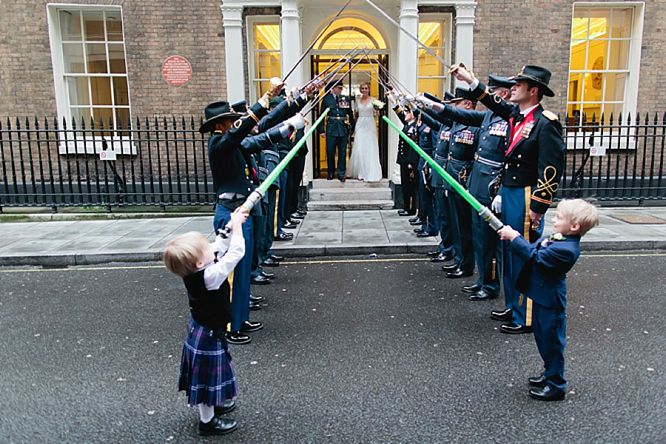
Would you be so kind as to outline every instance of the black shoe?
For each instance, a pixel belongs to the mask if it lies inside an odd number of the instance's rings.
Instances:
[[[283,232],[274,237],[274,240],[277,241],[289,241],[293,240],[293,234],[291,233],[285,233]]]
[[[257,302],[254,302],[250,301],[249,306],[249,310],[252,311],[258,311],[262,309],[263,308],[261,304]]]
[[[473,275],[473,271],[466,271],[460,268],[458,268],[454,270],[446,273],[446,277],[452,279],[467,277],[471,276]]]
[[[263,270],[260,272],[260,276],[264,276],[263,277],[268,279],[271,280],[275,279],[275,273],[269,272]]]
[[[399,210],[398,211],[398,215],[401,216],[411,216],[415,215],[415,211],[410,211],[403,209]]]
[[[234,410],[236,407],[235,401],[232,399],[233,400],[228,400],[223,403],[222,405],[214,407],[214,412],[215,416],[220,416],[230,412]]]
[[[332,180],[333,178],[333,176],[332,175],[328,175],[327,178],[327,180]]]
[[[251,342],[251,338],[248,336],[244,334],[239,331],[235,331],[237,332],[226,333],[226,339],[228,343],[238,345],[247,344]]]
[[[455,257],[454,256],[450,254],[438,253],[439,254],[435,256],[431,256],[430,262],[446,262],[451,260]]]
[[[257,331],[263,329],[263,324],[260,322],[255,322],[245,321],[244,323],[243,321],[241,328],[241,332],[245,332],[245,333]]]
[[[338,178],[339,181],[344,183],[346,180],[347,179],[343,176]]]
[[[253,302],[258,303],[263,302],[265,298],[261,296],[256,296],[252,294],[250,294],[250,302]]]
[[[269,256],[268,257],[274,260],[279,262],[280,261],[284,260],[284,257],[282,256],[277,255],[273,254],[269,254]]]
[[[262,285],[266,285],[270,284],[271,280],[261,275],[259,275],[251,278],[251,284]]]
[[[271,267],[277,267],[280,265],[279,261],[276,260],[269,256],[262,264],[262,266]]]
[[[457,268],[458,270],[458,264],[454,263],[453,264],[445,265],[444,265],[441,267],[442,271],[448,272],[455,271]]]
[[[285,221],[287,222],[283,223],[282,228],[287,229],[292,229],[298,227],[298,223],[295,223],[291,221]]]
[[[476,292],[472,294],[469,298],[470,301],[478,301],[489,300],[494,299],[498,297],[498,295],[489,293],[482,289],[481,289]]]
[[[418,225],[422,225],[423,223],[423,221],[419,218],[417,216],[416,220],[410,219],[410,225],[414,226]]]
[[[495,320],[506,322],[511,322],[512,320],[512,309],[508,308],[503,309],[505,310],[496,311],[492,311],[491,314],[491,318]]]
[[[288,217],[292,220],[300,220],[304,219],[305,216],[300,214],[301,213],[295,212]]]
[[[462,291],[468,293],[475,293],[483,288],[482,287],[482,286],[478,284],[473,284],[469,285],[465,285],[462,287]]]
[[[433,237],[437,235],[434,233],[429,233],[424,231],[420,233],[417,233],[417,236],[418,238]]]
[[[529,390],[529,393],[532,398],[543,401],[563,401],[565,398],[565,392],[559,390],[553,389],[549,386],[545,385],[547,386],[540,388],[533,388]]]
[[[542,373],[541,375],[534,377],[532,377],[528,378],[528,382],[530,387],[535,387],[542,388],[546,386],[547,385],[545,376]]]
[[[421,228],[417,228],[413,229],[413,232],[417,234],[417,235],[422,233],[425,231]]]
[[[231,419],[221,418],[214,416],[212,420],[207,423],[199,422],[199,435],[204,436],[219,435],[223,435],[232,432],[236,429],[238,425],[236,421]]]
[[[503,324],[500,328],[500,332],[507,334],[523,334],[532,332],[532,326],[526,326],[520,325],[513,323]]]
[[[296,213],[303,217],[307,215],[307,211],[306,210],[298,209],[297,211],[296,209]]]
[[[434,258],[439,256],[443,254],[438,250],[434,250],[426,253],[427,256],[431,258]]]

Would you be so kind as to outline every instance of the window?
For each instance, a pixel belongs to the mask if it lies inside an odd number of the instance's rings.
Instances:
[[[281,77],[281,56],[280,52],[281,44],[281,39],[280,26],[278,17],[248,17],[248,53],[250,60],[250,75],[251,81],[250,90],[251,102],[255,101],[268,91],[271,77]]]
[[[448,71],[437,59],[423,48],[419,46],[418,53],[418,92],[429,92],[435,94],[440,97],[443,97],[444,92],[449,90],[449,86],[450,80],[448,75]],[[422,15],[419,22],[418,39],[435,52],[438,56],[446,61],[450,64],[450,18],[446,18]]]
[[[637,18],[639,11],[637,6],[626,3],[617,5],[605,3],[597,4],[574,4],[570,49],[570,60],[567,108],[570,124],[581,124],[584,114],[589,122],[594,116],[598,122],[602,114],[608,119],[611,113],[617,118],[619,113],[634,112],[638,85],[638,65],[640,46],[640,22]]]
[[[73,7],[51,8],[50,19],[55,76],[59,113],[70,122],[74,120],[79,127],[84,120],[87,129],[93,120],[96,128],[102,127],[114,130],[116,135],[128,135],[121,130],[130,126],[130,107],[128,81],[121,9],[116,7],[106,9]]]

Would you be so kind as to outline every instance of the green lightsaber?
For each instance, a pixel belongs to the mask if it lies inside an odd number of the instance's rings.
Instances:
[[[435,171],[458,193],[466,200],[479,215],[486,222],[496,231],[500,229],[504,226],[502,222],[488,208],[484,206],[447,172],[438,164],[401,130],[398,126],[385,116],[383,116],[383,120],[399,134],[430,166]]]
[[[249,195],[241,206],[248,214],[252,211],[253,207],[262,199],[271,185],[276,181],[279,176],[299,150],[306,142],[308,138],[326,116],[329,111],[328,107],[311,126],[311,127],[289,152],[279,163],[261,184]],[[219,234],[225,237],[231,232],[231,221],[224,228],[219,230]]]

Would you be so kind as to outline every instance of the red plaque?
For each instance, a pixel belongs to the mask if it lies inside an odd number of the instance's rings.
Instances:
[[[162,75],[167,84],[174,86],[181,86],[189,82],[192,72],[191,66],[188,60],[184,57],[178,55],[174,55],[167,58],[164,62],[162,68]]]

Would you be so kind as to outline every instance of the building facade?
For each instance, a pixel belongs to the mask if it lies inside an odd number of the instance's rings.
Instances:
[[[377,77],[384,68],[409,91],[426,91],[440,95],[456,86],[445,67],[366,1],[353,1],[334,22],[330,23],[345,1],[285,0],[213,1],[147,0],[74,0],[61,3],[19,0],[3,3],[0,25],[4,31],[0,43],[0,116],[57,116],[61,119],[102,120],[119,132],[137,117],[173,115],[201,117],[205,104],[219,99],[254,101],[266,90],[269,78],[282,76],[293,67],[305,49],[316,39],[313,49],[288,79],[288,86],[301,85],[352,47],[367,47],[370,56],[345,77],[346,94],[355,95],[361,82],[370,81],[372,95],[383,98]],[[449,63],[462,61],[484,79],[488,74],[513,75],[525,64],[543,65],[553,72],[551,84],[557,96],[545,102],[546,107],[575,123],[590,115],[648,112],[662,114],[666,109],[658,93],[666,88],[666,78],[658,71],[666,50],[666,33],[661,31],[666,19],[666,3],[660,0],[579,2],[568,0],[448,0],[374,0],[375,4]],[[398,139],[379,124],[384,177],[399,181],[394,162]],[[306,181],[318,176],[325,161],[324,141],[315,136],[309,143]]]

